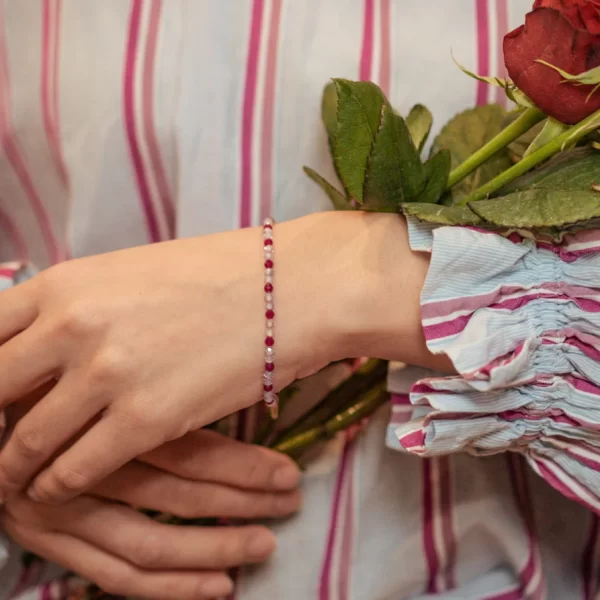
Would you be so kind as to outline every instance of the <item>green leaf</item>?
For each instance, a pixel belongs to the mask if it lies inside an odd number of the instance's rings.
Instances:
[[[382,109],[381,125],[377,132],[368,161],[364,192],[364,202],[365,206],[377,209],[382,208],[397,208],[401,202],[410,200],[417,196],[424,190],[426,182],[425,170],[411,137],[406,123],[402,117],[393,111],[390,105],[386,104]]]
[[[437,203],[444,194],[446,188],[451,167],[451,156],[449,151],[445,149],[436,154],[424,164],[427,180],[426,186],[423,192],[413,201],[421,203]]]
[[[476,215],[469,207],[463,206],[445,206],[426,203],[407,203],[402,205],[402,209],[405,215],[414,217],[421,221],[442,225],[458,225],[462,226],[477,225],[481,223],[481,218]]]
[[[442,149],[448,149],[451,154],[453,170],[502,130],[506,113],[499,105],[484,105],[463,112],[454,117],[443,129],[440,134],[434,142],[432,152],[436,152]],[[454,202],[469,195],[482,185],[512,166],[508,149],[503,149],[463,180],[451,189],[451,194]]]
[[[600,172],[600,154],[589,147],[584,147],[561,152],[537,168],[517,178],[494,195],[504,197],[519,191],[534,188],[550,189],[555,186],[563,189],[567,187],[568,189],[585,191],[596,181]]]
[[[352,206],[346,197],[331,184],[314,170],[306,166],[302,168],[308,176],[323,189],[331,201],[336,210],[354,210]]]
[[[545,65],[558,72],[565,80],[576,84],[577,85],[597,85],[590,94],[591,95],[600,88],[600,66],[598,66],[582,73],[574,75],[567,72],[541,59],[539,59],[535,62]]]
[[[422,152],[424,146],[427,140],[431,130],[433,122],[433,117],[430,111],[424,106],[420,104],[416,104],[410,111],[406,119],[406,124],[410,132],[413,142],[419,153]]]
[[[348,195],[362,203],[364,199],[364,185],[369,159],[381,121],[383,109],[388,103],[383,93],[375,84],[368,82],[353,82],[342,79],[334,79],[338,97],[337,108],[337,120],[334,141],[334,162]]]
[[[502,228],[536,229],[540,228],[563,227],[576,224],[600,217],[600,195],[592,190],[584,191],[556,189],[539,189],[535,188],[515,193],[507,197],[475,202],[469,205],[472,210],[486,222]]]
[[[541,130],[528,147],[526,151],[523,155],[523,159],[528,156],[566,131],[571,127],[561,122],[549,117],[543,122],[544,124]]]
[[[532,102],[524,93],[520,91],[512,81],[508,79],[504,79],[496,77],[482,76],[475,73],[467,69],[457,61],[455,57],[452,55],[453,60],[460,70],[467,75],[475,80],[483,82],[493,86],[502,88],[510,100],[522,108],[532,108],[535,106]]]
[[[336,84],[332,81],[324,89],[322,98],[321,113],[323,122],[330,142],[332,142],[335,138],[337,127],[337,122],[338,100]]]
[[[600,154],[589,148],[581,148],[559,154],[541,167],[517,179],[501,190],[502,196],[493,199],[474,202],[469,205],[471,209],[487,222],[498,227],[530,229],[551,228],[562,228],[582,223],[600,217],[600,196],[593,186],[597,183],[600,170]]]

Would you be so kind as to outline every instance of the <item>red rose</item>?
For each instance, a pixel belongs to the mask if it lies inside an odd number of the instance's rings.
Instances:
[[[542,111],[564,123],[571,124],[577,123],[600,108],[600,91],[589,97],[594,86],[582,86],[571,83],[565,83],[563,78],[556,70],[535,61],[540,59],[570,74],[577,75],[600,65],[600,0],[536,0],[533,11],[528,14],[524,25],[506,35],[504,39],[504,58],[509,75],[518,88],[526,94]]]
[[[558,11],[568,20],[574,28],[585,30],[594,35],[600,35],[600,0],[535,0],[533,8],[550,8]]]

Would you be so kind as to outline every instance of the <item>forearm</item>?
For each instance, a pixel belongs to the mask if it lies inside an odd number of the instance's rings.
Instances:
[[[326,347],[331,360],[357,356],[379,357],[449,371],[453,370],[447,358],[433,355],[426,348],[420,317],[420,296],[429,264],[429,256],[410,251],[406,222],[401,216],[350,212],[334,212],[315,215],[280,225],[278,271],[285,285],[289,275],[284,274],[290,268],[295,275],[296,292],[308,302],[306,307],[286,302],[282,308],[286,313],[292,304],[298,310],[311,313],[322,332],[321,344]],[[279,323],[294,318],[292,314],[282,314]]]

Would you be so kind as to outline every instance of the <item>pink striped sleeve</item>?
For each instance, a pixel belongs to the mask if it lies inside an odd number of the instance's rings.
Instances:
[[[600,514],[600,321],[600,287],[596,281],[600,266],[600,234],[592,231],[564,237],[562,244],[552,244],[548,239],[524,240],[514,234],[508,238],[470,228],[443,227],[436,229],[410,223],[412,247],[432,252],[431,265],[422,295],[423,327],[430,351],[449,355],[460,375],[452,377],[427,376],[413,385],[409,397],[414,410],[404,424],[397,419],[390,425],[400,446],[416,455],[433,456],[463,451],[480,456],[509,451],[523,453],[533,470],[564,495]]]

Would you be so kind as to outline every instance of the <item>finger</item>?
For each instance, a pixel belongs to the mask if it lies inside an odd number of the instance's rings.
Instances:
[[[296,464],[287,456],[259,446],[243,443],[209,430],[198,430],[160,447],[139,458],[143,461],[185,478],[225,484],[245,489],[285,491],[294,489],[299,485],[301,474]]]
[[[48,507],[56,513],[56,519],[62,519],[62,531],[87,541],[144,569],[153,570],[183,569],[188,570],[222,570],[246,564],[263,562],[276,548],[276,539],[267,528],[260,526],[228,527],[183,527],[159,523],[130,508],[84,496],[59,507]],[[64,507],[69,507],[68,514],[63,511]]]
[[[0,292],[0,344],[4,343],[15,335],[29,327],[35,320],[38,315],[34,283],[30,281]]]
[[[219,484],[186,480],[144,464],[134,462],[126,465],[96,486],[92,491],[96,494],[132,505],[176,515],[180,517],[189,519],[205,517],[214,517],[248,519],[265,518],[277,518],[291,515],[297,511],[301,504],[301,494],[297,491],[276,493],[245,490]]]
[[[165,441],[160,430],[154,422],[148,424],[140,419],[129,419],[118,413],[109,413],[92,426],[89,430],[39,475],[35,479],[28,490],[29,497],[39,502],[58,503],[64,502],[90,489],[135,457],[157,447]]]
[[[124,561],[85,541],[66,534],[43,531],[27,527],[4,514],[2,521],[5,529],[19,544],[38,555],[71,570],[92,581],[109,594],[169,600],[176,598],[183,600],[211,599],[229,594],[232,590],[232,581],[223,573],[214,572],[164,571],[147,571]]]
[[[30,480],[56,452],[59,448],[72,438],[76,432],[86,426],[103,407],[99,399],[92,396],[87,397],[84,402],[80,401],[86,395],[85,390],[78,386],[78,382],[75,376],[66,374],[51,391],[17,422],[0,454],[0,492],[5,494],[21,490]]]
[[[8,404],[25,396],[53,377],[59,369],[60,364],[56,352],[52,350],[53,346],[50,340],[50,335],[46,328],[35,324],[28,328],[0,346],[0,372],[2,376],[0,380],[0,410]]]

